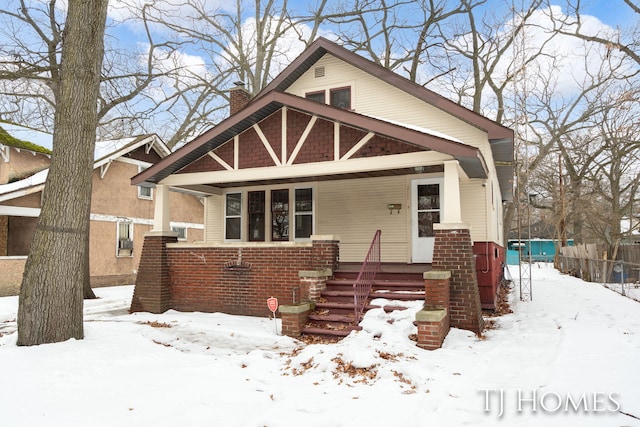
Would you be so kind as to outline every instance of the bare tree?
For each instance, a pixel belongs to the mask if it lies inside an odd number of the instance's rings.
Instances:
[[[555,31],[560,34],[568,35],[576,37],[588,42],[599,44],[605,46],[610,52],[619,51],[628,57],[638,65],[640,65],[640,19],[636,21],[635,25],[631,28],[618,31],[613,30],[605,32],[592,33],[584,29],[582,14],[581,0],[568,0],[566,8],[574,13],[568,14],[550,15],[555,24]],[[630,0],[623,0],[630,9],[630,12],[640,17],[640,5]],[[619,13],[624,13],[627,11],[619,11]],[[549,11],[554,10],[549,7]]]
[[[97,104],[100,85],[105,25],[108,0],[69,0],[56,89],[53,150],[51,167],[47,180],[47,191],[25,268],[20,294],[18,316],[18,345],[35,345],[83,338],[83,292],[87,254],[94,150],[98,120]]]

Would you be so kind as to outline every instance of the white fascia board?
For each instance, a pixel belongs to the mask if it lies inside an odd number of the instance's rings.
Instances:
[[[10,206],[0,205],[0,216],[8,216],[31,217],[38,217],[40,214],[41,208],[31,208],[14,206]]]
[[[405,168],[417,166],[424,166],[439,165],[448,160],[453,160],[452,156],[433,151],[400,154],[369,158],[361,158],[326,162],[308,163],[236,170],[173,174],[162,180],[159,184],[172,186],[206,184],[212,185],[242,181],[266,180],[275,179],[306,178],[310,177],[376,171]]]
[[[34,193],[41,192],[44,188],[44,184],[40,184],[35,186],[18,189],[17,190],[5,193],[0,193],[0,202],[11,200],[29,195]]]

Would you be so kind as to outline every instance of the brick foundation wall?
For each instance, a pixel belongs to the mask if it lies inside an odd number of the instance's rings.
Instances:
[[[433,270],[447,270],[451,272],[450,300],[449,314],[450,326],[472,331],[478,334],[484,329],[479,292],[476,275],[475,263],[469,229],[438,229],[435,233],[434,253],[432,265]]]
[[[277,297],[280,305],[293,304],[294,291],[299,301],[301,289],[299,271],[316,269],[316,266],[337,265],[338,248],[337,241],[313,241],[312,244],[302,244],[298,245],[278,244],[241,247],[241,264],[248,268],[227,268],[224,264],[237,264],[240,248],[236,246],[195,247],[178,245],[166,249],[166,293],[168,300],[162,303],[165,310],[170,308],[183,311],[221,312],[232,314],[258,316],[266,317],[272,315],[265,302],[270,297]],[[146,257],[147,243],[146,237],[139,269],[132,307],[132,311],[153,311],[139,303],[143,292],[139,287],[158,289],[165,289],[162,285],[150,285],[149,280],[148,265],[151,257]],[[154,260],[155,267],[150,270],[160,270],[161,266]],[[160,282],[165,279],[156,274],[154,280]],[[149,244],[149,250],[157,251],[156,247]]]

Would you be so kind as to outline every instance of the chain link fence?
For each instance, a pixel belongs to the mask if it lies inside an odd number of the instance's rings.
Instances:
[[[640,264],[633,263],[615,260],[614,261],[565,256],[561,255],[559,258],[559,268],[562,273],[568,274],[586,281],[600,283],[606,287],[617,292],[622,295],[640,302]]]

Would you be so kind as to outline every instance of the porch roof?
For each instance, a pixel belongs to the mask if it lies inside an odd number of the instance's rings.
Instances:
[[[450,156],[459,161],[461,167],[470,178],[485,178],[489,175],[487,165],[479,149],[462,143],[445,135],[409,127],[401,124],[378,119],[313,101],[290,94],[274,90],[255,100],[238,112],[139,174],[133,177],[131,181],[133,185],[155,184],[213,150],[280,109],[285,107],[328,120],[417,146],[427,151],[433,151]]]

